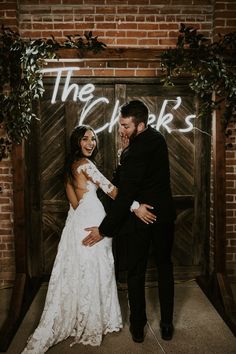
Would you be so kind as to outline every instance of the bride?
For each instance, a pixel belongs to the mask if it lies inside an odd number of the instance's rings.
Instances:
[[[92,225],[99,226],[105,215],[104,208],[97,196],[96,191],[98,187],[114,199],[117,193],[117,188],[110,183],[99,171],[93,162],[97,151],[97,138],[92,128],[84,125],[75,128],[70,139],[70,157],[67,164],[65,186],[70,207],[57,252],[49,283],[44,309],[38,326],[28,341],[23,354],[43,354],[53,345],[69,337],[74,337],[72,344],[78,343],[89,344],[93,346],[100,346],[103,336],[109,332],[118,331],[122,328],[122,321],[114,272],[114,263],[112,251],[111,238],[106,237],[91,247],[82,246],[82,241],[88,233],[85,228]]]

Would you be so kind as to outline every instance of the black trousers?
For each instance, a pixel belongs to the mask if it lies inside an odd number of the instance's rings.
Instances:
[[[145,277],[147,262],[149,254],[149,250],[151,242],[157,267],[158,277],[158,285],[161,319],[162,323],[167,324],[171,323],[173,318],[174,294],[174,287],[173,266],[171,258],[172,249],[174,237],[174,222],[166,223],[157,223],[146,225],[136,218],[133,221],[132,233],[127,234],[128,252],[127,256],[128,278],[128,293],[130,312],[130,323],[134,326],[143,326],[147,323],[145,296]]]

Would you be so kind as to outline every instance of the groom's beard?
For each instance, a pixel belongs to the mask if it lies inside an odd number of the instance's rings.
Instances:
[[[138,131],[136,126],[135,129],[131,135],[130,134],[129,141],[132,142],[137,135]]]

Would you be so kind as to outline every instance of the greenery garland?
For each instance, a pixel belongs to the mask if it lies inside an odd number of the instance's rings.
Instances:
[[[220,35],[217,41],[212,42],[203,35],[198,33],[196,29],[181,24],[177,43],[175,48],[171,48],[165,51],[161,57],[161,66],[165,74],[163,81],[165,86],[174,85],[174,78],[181,76],[190,76],[190,81],[189,86],[196,94],[200,100],[200,107],[199,116],[207,118],[211,117],[213,110],[218,109],[222,103],[224,110],[222,114],[222,124],[224,125],[226,137],[232,134],[231,125],[236,122],[236,77],[235,73],[236,65],[236,32],[230,33],[223,36]],[[215,98],[212,97],[215,93]]]
[[[49,39],[22,39],[18,33],[13,31],[9,28],[2,27],[0,35],[0,104],[1,108],[0,115],[0,124],[3,130],[6,134],[0,137],[0,160],[7,157],[11,148],[12,142],[19,143],[28,136],[32,119],[37,119],[33,109],[33,102],[41,98],[44,92],[41,69],[45,63],[45,60],[57,57],[57,51],[62,48],[76,49],[81,58],[87,51],[99,52],[107,46],[103,43],[98,41],[97,37],[93,37],[92,32],[85,32],[84,37],[77,35],[68,35],[63,43],[59,43],[52,37]]]

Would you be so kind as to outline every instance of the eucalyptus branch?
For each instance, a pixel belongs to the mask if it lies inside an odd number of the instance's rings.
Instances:
[[[174,78],[181,76],[188,76],[189,80],[189,86],[201,100],[200,111],[201,116],[207,118],[211,115],[212,111],[218,108],[220,103],[224,102],[225,108],[222,115],[222,122],[224,125],[226,134],[230,124],[236,122],[235,108],[236,104],[236,77],[235,73],[236,65],[235,61],[236,47],[236,32],[230,33],[223,36],[219,35],[218,40],[212,43],[209,39],[205,38],[203,34],[198,34],[196,29],[181,24],[179,37],[175,48],[169,49],[162,54],[161,59],[161,66],[165,75],[162,81],[165,85],[174,85]],[[213,93],[215,93],[216,99],[213,99]]]
[[[18,33],[13,31],[9,28],[2,27],[0,34],[0,103],[2,108],[0,112],[0,125],[4,128],[6,135],[0,138],[0,159],[7,157],[11,147],[11,142],[21,143],[23,139],[26,139],[29,134],[32,120],[37,118],[33,110],[32,103],[42,97],[44,93],[43,79],[41,70],[46,60],[57,57],[57,51],[62,48],[76,49],[81,57],[88,51],[96,53],[101,50],[105,49],[106,45],[93,36],[91,32],[85,32],[84,38],[79,35],[67,36],[65,41],[62,43],[57,42],[52,35],[50,39],[22,39]]]

